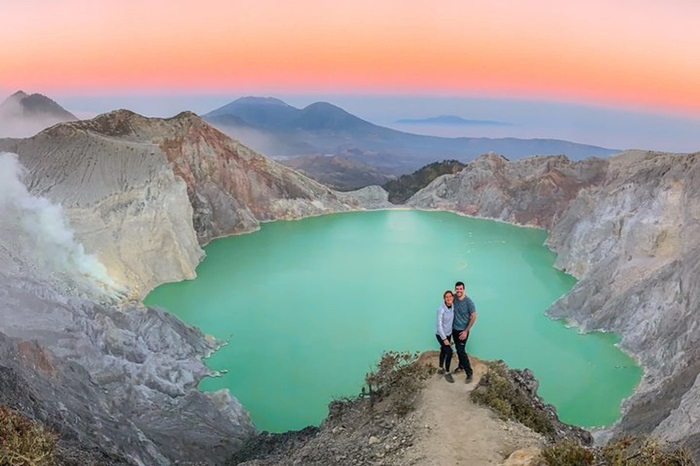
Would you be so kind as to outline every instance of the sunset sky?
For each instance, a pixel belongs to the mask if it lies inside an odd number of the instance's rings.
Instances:
[[[700,2],[693,0],[510,0],[469,1],[355,0],[351,2],[247,0],[182,0],[174,1],[0,0],[1,27],[0,32],[0,92],[6,95],[19,89],[69,99],[115,95],[209,95],[237,97],[243,95],[338,95],[444,97],[459,99],[496,99],[577,104],[677,119],[691,125],[700,122]]]

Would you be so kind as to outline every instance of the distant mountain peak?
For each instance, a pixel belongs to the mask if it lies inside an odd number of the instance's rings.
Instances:
[[[77,120],[76,116],[66,110],[53,100],[41,94],[36,93],[32,94],[28,94],[22,90],[20,90],[11,95],[0,104],[0,114],[7,116],[25,118],[32,118],[39,117],[44,118],[48,117],[55,118],[57,122],[62,121]]]
[[[235,100],[231,104],[243,104],[260,105],[281,106],[290,107],[290,105],[283,101],[279,99],[272,97],[245,96]]]
[[[226,124],[245,125],[255,127],[280,127],[285,126],[288,122],[296,117],[300,110],[290,105],[279,99],[271,97],[262,97],[249,96],[243,97],[210,112],[203,116],[210,121]]]
[[[20,100],[29,96],[29,95],[22,90],[18,90],[18,91],[11,95],[8,99],[12,98],[13,99],[20,99]]]
[[[351,115],[350,113],[340,107],[330,103],[321,101],[310,104],[301,111],[304,112],[322,112],[342,114]]]

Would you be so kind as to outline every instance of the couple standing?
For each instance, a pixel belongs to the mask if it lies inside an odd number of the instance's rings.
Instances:
[[[459,280],[455,285],[455,292],[448,290],[443,293],[443,302],[437,311],[436,337],[441,346],[439,360],[439,373],[444,374],[447,381],[453,384],[454,380],[450,369],[453,352],[450,340],[454,339],[459,365],[455,371],[464,370],[466,374],[466,383],[471,383],[473,375],[473,371],[465,349],[470,330],[476,320],[477,315],[474,303],[465,293],[465,284]]]

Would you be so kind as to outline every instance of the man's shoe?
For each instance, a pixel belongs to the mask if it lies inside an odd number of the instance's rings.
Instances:
[[[445,376],[445,380],[449,383],[454,383],[454,379],[451,373],[450,372],[446,372],[444,378]]]
[[[466,383],[468,384],[472,382],[473,378],[473,376],[471,375],[467,375],[466,379]]]
[[[444,368],[440,367],[440,369],[439,367],[437,373],[441,375],[445,374],[445,372]]]

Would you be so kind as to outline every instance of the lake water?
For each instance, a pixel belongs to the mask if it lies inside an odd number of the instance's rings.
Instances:
[[[441,212],[389,210],[338,214],[295,221],[264,224],[259,232],[216,240],[206,247],[207,258],[198,266],[196,280],[158,286],[145,300],[146,304],[161,306],[213,336],[230,341],[207,361],[211,368],[229,371],[222,377],[203,380],[202,390],[229,389],[250,412],[257,429],[278,432],[320,423],[327,413],[327,405],[333,398],[358,394],[365,376],[386,350],[419,351],[438,348],[434,335],[435,314],[444,290],[453,288],[455,280],[465,281],[468,294],[476,304],[478,317],[467,346],[468,352],[482,359],[502,359],[513,368],[531,368],[540,382],[540,396],[555,405],[563,421],[587,427],[609,425],[618,417],[621,400],[631,394],[642,373],[634,361],[615,347],[616,335],[600,333],[583,334],[543,315],[548,306],[570,289],[576,280],[552,267],[555,255],[543,246],[546,232]]]

